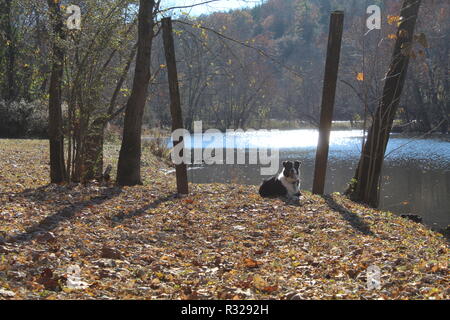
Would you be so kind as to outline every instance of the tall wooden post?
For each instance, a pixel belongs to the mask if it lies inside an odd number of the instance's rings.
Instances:
[[[172,22],[170,17],[162,19],[163,38],[169,84],[170,98],[170,109],[172,120],[172,130],[181,129],[183,128],[182,114],[178,81],[177,72],[174,43],[172,29]],[[188,187],[187,172],[186,165],[183,163],[176,166],[176,174],[177,190],[179,194],[189,194]],[[178,141],[173,141],[174,148],[179,143],[183,143],[183,137]]]
[[[343,11],[334,11],[331,15],[330,20],[329,35],[324,79],[321,110],[319,133],[319,137],[316,155],[314,176],[313,189],[313,194],[323,194],[324,190],[328,156],[329,146],[329,140],[333,114],[337,79],[343,29],[344,15]]]

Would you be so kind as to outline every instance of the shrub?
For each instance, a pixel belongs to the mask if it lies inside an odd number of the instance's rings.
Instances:
[[[122,136],[122,130],[116,125],[112,124],[108,124],[105,129],[104,136],[104,140],[106,143],[119,145],[121,144]]]
[[[42,101],[25,102],[24,100],[18,101],[8,102],[0,100],[0,137],[13,138],[21,138],[30,137],[43,138],[47,137],[48,119],[47,104]]]
[[[162,159],[166,161],[170,161],[170,148],[168,148],[167,144],[168,140],[167,138],[160,135],[156,135],[158,136],[151,137],[144,140],[143,140],[142,144],[143,150],[147,150],[157,157]]]

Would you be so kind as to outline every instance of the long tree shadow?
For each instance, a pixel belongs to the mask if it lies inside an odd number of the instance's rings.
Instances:
[[[57,211],[56,213],[46,217],[38,223],[31,226],[21,233],[8,238],[7,242],[24,242],[33,240],[39,233],[53,230],[63,221],[69,220],[73,218],[75,214],[84,208],[89,206],[102,204],[102,203],[119,195],[123,190],[119,187],[112,187],[102,190],[101,194],[87,200],[77,202]]]
[[[144,206],[140,208],[127,213],[121,212],[114,215],[110,218],[115,222],[120,223],[124,223],[125,220],[135,217],[144,215],[145,214],[147,210],[157,208],[160,204],[177,198],[179,196],[176,194],[170,194],[165,196],[158,198]]]
[[[355,230],[369,236],[375,236],[375,234],[370,230],[370,226],[362,219],[356,214],[350,211],[346,208],[340,204],[335,201],[332,196],[324,195],[322,197],[330,208],[335,210],[339,212],[343,219],[347,221]]]
[[[51,199],[51,195],[55,193],[61,193],[70,192],[73,197],[76,197],[82,193],[81,190],[73,191],[80,184],[74,183],[60,185],[56,184],[48,184],[35,188],[28,188],[20,192],[15,193],[5,192],[0,192],[0,199],[7,197],[9,201],[20,201],[24,198],[32,201],[37,203],[41,202],[45,202]]]

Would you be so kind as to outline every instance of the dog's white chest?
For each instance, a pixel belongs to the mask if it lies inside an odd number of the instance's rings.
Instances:
[[[296,194],[297,194],[299,188],[299,184],[296,182],[293,183],[289,181],[288,180],[287,178],[281,175],[280,175],[279,179],[282,184],[286,189],[288,193],[289,196],[293,196]]]

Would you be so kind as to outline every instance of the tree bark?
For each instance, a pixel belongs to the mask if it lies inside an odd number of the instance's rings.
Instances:
[[[183,128],[182,114],[178,80],[174,43],[172,29],[172,23],[171,18],[162,18],[163,37],[164,47],[167,66],[170,97],[170,108],[172,119],[172,131]],[[186,195],[189,194],[186,163],[176,164],[176,180],[178,193]],[[173,141],[174,147],[180,143],[183,143],[183,137],[181,137],[179,141]]]
[[[148,86],[150,78],[150,70],[152,42],[154,35],[154,17],[153,12],[155,0],[140,0],[138,30],[138,49],[132,91],[126,107],[125,113],[123,137],[119,157],[117,177],[117,184],[124,186],[130,186],[142,183],[140,171],[141,149],[141,129],[143,113],[146,101]]]
[[[15,40],[13,35],[12,20],[12,0],[4,0],[3,4],[0,4],[0,24],[1,28],[4,32],[4,35],[7,43],[6,50],[5,58],[6,60],[5,64],[6,68],[5,73],[5,81],[4,96],[5,100],[9,102],[14,100],[16,97],[15,68],[15,61],[16,55]]]
[[[402,91],[405,81],[412,45],[415,26],[421,2],[421,0],[404,0],[400,14],[401,18],[394,50],[383,91],[383,95],[379,105],[375,113],[372,125],[369,130],[367,140],[364,146],[355,176],[351,182],[347,193],[353,200],[363,202],[373,207],[377,207],[379,202],[381,172],[386,148],[396,112],[399,104]]]
[[[104,133],[106,126],[107,122],[102,118],[96,118],[93,122],[89,127],[85,141],[85,146],[84,169],[82,180],[84,182],[95,179],[101,180],[103,175],[103,155],[104,137]]]
[[[61,183],[67,180],[67,175],[64,162],[64,139],[62,127],[62,111],[61,106],[62,100],[61,93],[61,89],[63,73],[64,50],[60,43],[65,37],[62,18],[60,10],[60,3],[53,0],[47,0],[48,4],[53,32],[53,38],[52,51],[53,57],[49,91],[49,129],[50,151],[50,177],[52,183]]]
[[[432,128],[431,124],[426,108],[426,104],[423,99],[421,91],[416,79],[412,79],[414,95],[418,106],[418,117],[421,123],[424,132],[430,132]]]
[[[137,46],[134,46],[131,51],[126,64],[117,83],[108,107],[107,113],[96,118],[91,124],[85,141],[86,145],[85,164],[85,170],[83,178],[83,182],[94,179],[103,179],[103,158],[104,134],[106,127],[109,121],[113,120],[116,116],[122,112],[124,108],[115,109],[119,92],[122,87],[128,73],[133,60],[136,54]]]

